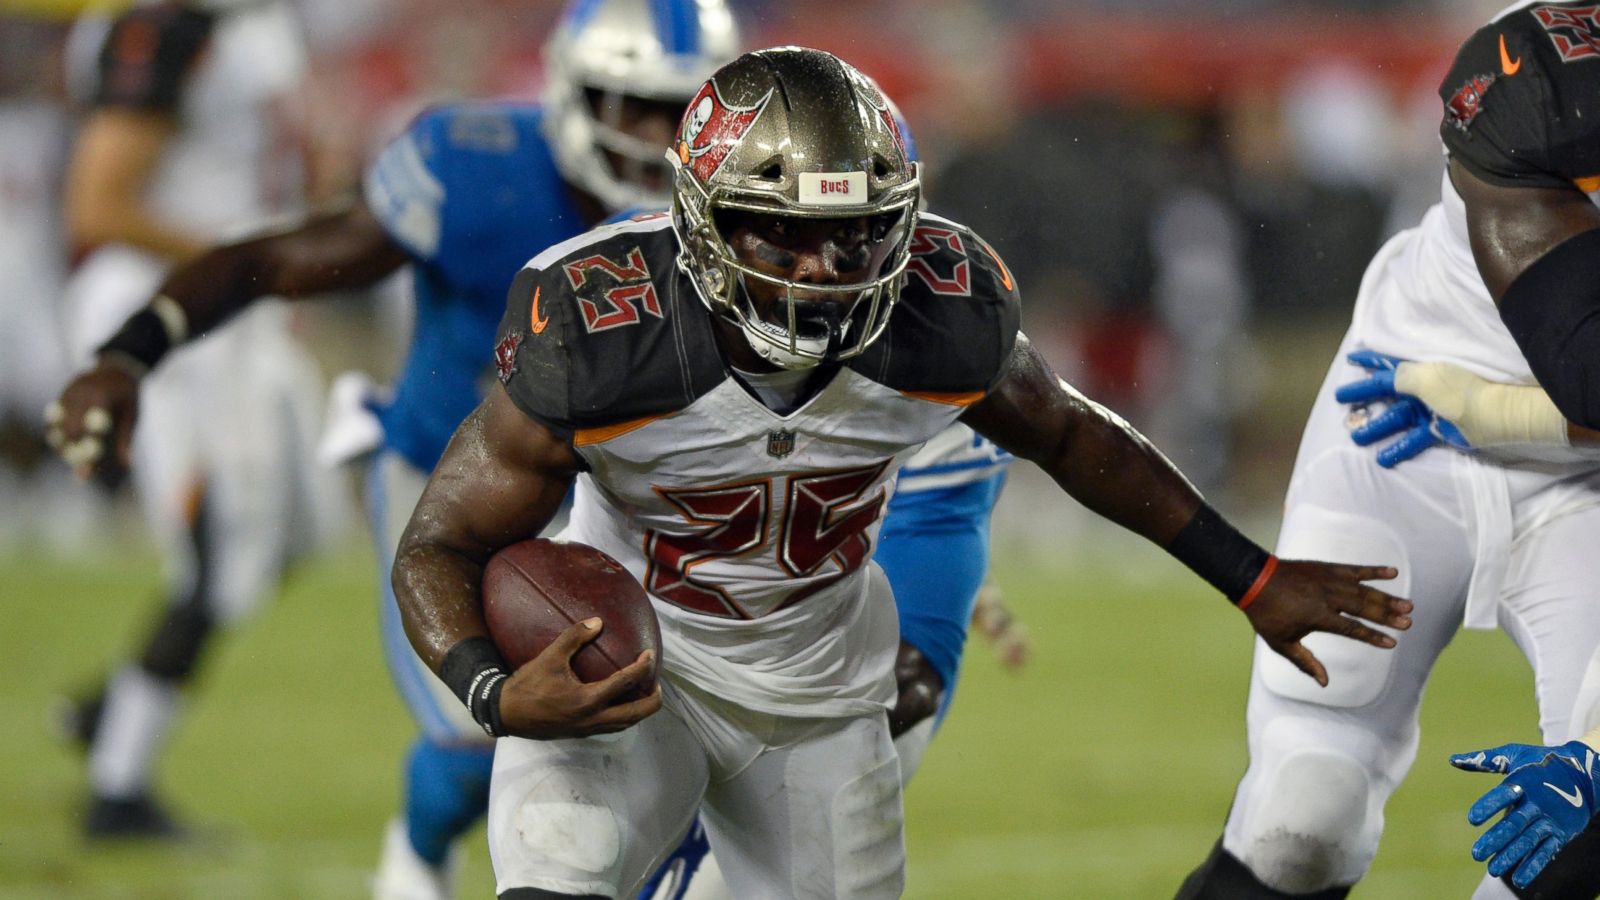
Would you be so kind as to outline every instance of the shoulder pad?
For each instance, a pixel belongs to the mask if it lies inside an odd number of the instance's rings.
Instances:
[[[987,393],[1001,379],[1017,336],[1020,319],[1020,296],[1013,275],[994,249],[968,228],[940,217],[923,214],[913,237],[905,284],[884,336],[851,364],[851,368],[893,389],[909,392],[969,395]]]
[[[92,99],[93,105],[128,107],[155,112],[174,112],[180,100],[184,80],[201,54],[210,36],[214,21],[212,14],[185,7],[161,5],[135,8],[118,17],[112,24],[97,59],[97,77]]]
[[[1439,90],[1444,106],[1440,135],[1451,156],[1487,182],[1509,186],[1560,187],[1600,173],[1600,26],[1592,8],[1569,7],[1564,4],[1540,4],[1513,9],[1477,31],[1463,45]]]
[[[583,433],[673,412],[689,404],[727,378],[707,314],[676,265],[676,243],[669,226],[662,219],[606,226],[558,245],[534,258],[515,278],[498,335],[495,358],[499,378],[518,407],[559,435],[582,444]]]

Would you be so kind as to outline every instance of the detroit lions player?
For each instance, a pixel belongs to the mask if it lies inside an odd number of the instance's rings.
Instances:
[[[721,3],[613,1],[574,3],[546,52],[549,76],[544,109],[505,103],[456,104],[427,111],[369,170],[363,202],[290,231],[219,248],[174,274],[161,290],[187,314],[190,332],[201,333],[266,292],[293,298],[369,284],[409,261],[413,262],[419,315],[411,353],[392,400],[379,407],[384,447],[371,462],[368,496],[380,559],[386,567],[402,524],[454,426],[481,396],[482,357],[502,310],[510,277],[532,251],[581,231],[608,211],[665,201],[662,152],[691,92],[735,49],[734,23]],[[878,557],[896,585],[903,614],[902,695],[895,719],[908,775],[932,734],[932,711],[949,707],[972,605],[986,567],[988,518],[1008,456],[960,425],[931,442],[908,468],[887,523]],[[415,658],[397,624],[385,577],[385,645],[395,679],[423,729],[407,768],[407,819],[391,826],[379,875],[380,893],[410,883],[445,892],[450,844],[483,810],[491,744]],[[64,395],[58,425],[64,443],[104,452],[91,465],[116,467],[133,424],[127,375],[103,365],[83,375]],[[97,407],[111,412],[112,427],[96,435],[83,431],[84,413]],[[145,329],[158,346],[133,348],[153,364],[166,332]]]

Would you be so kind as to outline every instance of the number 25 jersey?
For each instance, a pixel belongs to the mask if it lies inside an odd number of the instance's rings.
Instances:
[[[888,591],[868,592],[870,556],[897,471],[908,457],[994,387],[1003,373],[1017,335],[1018,303],[1010,273],[979,238],[956,224],[924,215],[907,283],[885,333],[863,355],[817,377],[826,381],[802,406],[785,416],[768,408],[734,377],[716,346],[712,315],[676,264],[677,242],[665,215],[607,226],[551,248],[531,261],[514,281],[495,353],[499,377],[518,408],[571,444],[584,463],[567,538],[594,545],[619,559],[646,587],[661,621],[667,674],[751,709],[782,715],[835,716],[874,712],[893,702],[892,664],[898,631]]]

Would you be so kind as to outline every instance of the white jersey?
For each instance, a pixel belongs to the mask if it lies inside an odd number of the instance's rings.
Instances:
[[[997,274],[999,263],[974,253],[966,294],[935,296],[913,278],[884,336],[787,416],[770,410],[723,365],[710,317],[675,262],[676,240],[665,219],[603,227],[537,257],[515,282],[496,357],[502,382],[519,407],[570,442],[589,469],[580,479],[567,537],[598,547],[620,560],[649,592],[661,621],[667,674],[755,711],[825,717],[875,712],[894,701],[892,668],[899,632],[890,599],[868,600],[869,560],[897,471],[923,443],[946,429],[999,379],[1016,333],[1016,295]]]

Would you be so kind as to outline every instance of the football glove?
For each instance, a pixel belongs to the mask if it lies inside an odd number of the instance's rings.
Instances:
[[[1501,783],[1478,799],[1468,811],[1468,821],[1477,827],[1504,810],[1505,815],[1473,844],[1472,857],[1479,861],[1489,860],[1488,873],[1496,878],[1512,872],[1512,883],[1524,888],[1540,873],[1561,848],[1587,827],[1596,810],[1596,751],[1579,740],[1557,746],[1511,744],[1451,757],[1451,764],[1465,771],[1508,773]]]
[[[1337,401],[1361,409],[1372,403],[1388,403],[1387,408],[1351,431],[1351,438],[1358,446],[1369,446],[1398,434],[1399,438],[1380,449],[1377,455],[1377,463],[1384,468],[1392,468],[1432,447],[1443,444],[1466,452],[1475,449],[1453,422],[1437,414],[1419,398],[1398,391],[1395,382],[1398,367],[1407,360],[1363,348],[1348,354],[1347,360],[1367,370],[1368,378],[1340,386],[1334,395]]]

